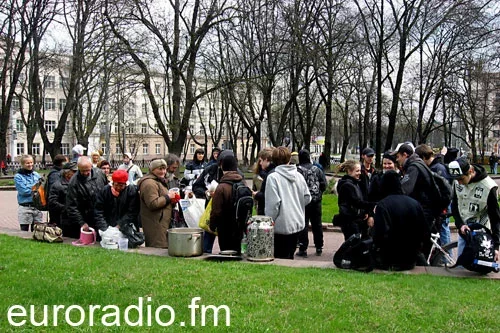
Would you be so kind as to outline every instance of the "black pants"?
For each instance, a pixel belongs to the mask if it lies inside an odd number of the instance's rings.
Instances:
[[[296,248],[298,237],[299,232],[292,234],[288,235],[278,234],[274,234],[274,258],[290,259],[294,260],[294,255]]]
[[[299,233],[299,250],[306,251],[309,245],[308,231],[309,221],[312,227],[313,238],[316,249],[322,249],[324,244],[323,238],[322,219],[322,212],[321,201],[309,203],[305,208],[305,226],[303,230]]]

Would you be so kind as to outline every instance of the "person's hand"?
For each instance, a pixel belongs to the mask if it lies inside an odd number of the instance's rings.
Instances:
[[[188,194],[188,198],[193,198],[194,195],[193,192],[189,192]]]
[[[89,227],[87,223],[85,223],[82,227],[83,230],[85,231],[89,231]]]
[[[466,231],[470,231],[470,228],[466,225],[465,224],[461,226],[460,231],[461,234],[464,235],[466,234]]]
[[[369,217],[367,220],[367,224],[369,228],[370,226],[370,228],[374,226],[374,219],[373,217]]]

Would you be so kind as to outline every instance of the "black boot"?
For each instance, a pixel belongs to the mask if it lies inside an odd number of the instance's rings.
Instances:
[[[23,231],[29,231],[29,224],[20,224],[20,229]]]

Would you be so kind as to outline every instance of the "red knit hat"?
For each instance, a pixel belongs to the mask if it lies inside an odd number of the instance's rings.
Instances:
[[[117,171],[113,172],[112,177],[113,182],[118,183],[127,183],[128,181],[128,175],[127,171],[123,170],[115,170]]]

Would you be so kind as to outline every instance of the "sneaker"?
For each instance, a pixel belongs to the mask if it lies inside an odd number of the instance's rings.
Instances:
[[[321,256],[322,254],[322,249],[321,248],[317,248],[316,251],[316,256]]]
[[[307,258],[307,252],[302,250],[299,250],[296,254],[296,256],[301,257]]]

